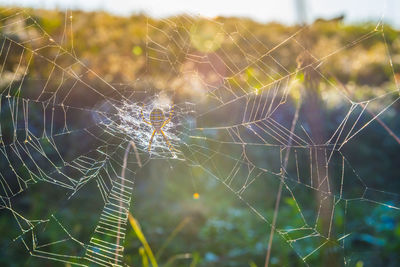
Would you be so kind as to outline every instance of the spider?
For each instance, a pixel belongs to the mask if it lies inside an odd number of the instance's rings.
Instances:
[[[153,127],[154,130],[152,134],[149,142],[148,151],[150,152],[153,139],[156,133],[161,133],[164,139],[164,140],[168,146],[168,147],[171,151],[174,150],[174,149],[168,140],[165,134],[162,129],[163,127],[171,121],[173,112],[174,112],[174,108],[173,105],[170,111],[169,116],[166,120],[164,114],[162,110],[158,108],[155,108],[151,111],[150,116],[150,121],[146,120],[143,114],[143,108],[142,106],[141,112],[141,116],[144,122],[148,124]]]

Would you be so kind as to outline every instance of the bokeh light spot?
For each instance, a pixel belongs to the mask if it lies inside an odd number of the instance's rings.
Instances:
[[[216,51],[221,45],[225,38],[223,33],[219,25],[215,22],[207,20],[200,20],[198,23],[194,24],[190,31],[191,41],[192,45],[199,51],[208,53]]]
[[[138,56],[142,55],[143,51],[141,47],[139,46],[134,46],[132,50],[132,53],[137,56]]]

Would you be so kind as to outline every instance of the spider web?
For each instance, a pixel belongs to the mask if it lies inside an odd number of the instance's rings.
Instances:
[[[373,183],[359,174],[346,151],[374,123],[378,123],[398,142],[397,135],[380,119],[386,114],[396,112],[393,106],[398,102],[400,89],[382,22],[377,23],[375,28],[328,51],[320,43],[320,49],[310,49],[307,39],[313,26],[294,27],[284,40],[266,40],[264,34],[251,32],[244,23],[185,16],[148,22],[146,38],[146,74],[131,84],[110,84],[84,61],[78,58],[68,38],[73,39],[72,14],[65,12],[64,34],[56,40],[42,28],[38,18],[23,10],[10,8],[2,11],[0,28],[1,34],[1,170],[0,175],[2,216],[9,216],[20,233],[16,236],[3,236],[31,256],[78,265],[122,266],[125,232],[136,172],[154,159],[177,160],[189,168],[199,168],[208,176],[220,182],[270,229],[267,262],[270,256],[274,235],[282,239],[305,265],[309,265],[320,251],[328,248],[338,250],[343,264],[350,264],[351,252],[346,250],[346,242],[353,230],[344,223],[338,224],[335,218],[349,216],[362,202],[399,212],[399,195],[388,188],[374,188]],[[333,77],[323,66],[338,62],[343,51],[353,50],[372,39],[379,39],[384,48],[381,55],[390,71],[391,79],[384,88],[369,94],[361,94],[359,88],[348,88]],[[306,87],[313,87],[313,80],[323,81],[328,90],[322,98],[333,99],[341,118],[333,129],[319,131],[325,118],[314,115],[322,109]],[[156,136],[150,153],[146,150],[153,129],[140,117],[141,109],[147,119],[153,108],[160,107],[166,115],[174,105],[173,119],[163,130],[177,152],[171,152],[160,135]],[[18,200],[28,194],[49,186],[53,188],[56,199],[39,218],[32,218]],[[96,194],[104,201],[97,203],[99,212],[95,218],[70,218],[59,208],[72,203],[81,203],[81,209],[88,205],[85,195]],[[277,188],[272,215],[248,194],[251,188]],[[279,220],[280,205],[291,205],[298,217],[288,225]],[[78,231],[73,226],[87,222],[88,231]],[[156,64],[164,73],[155,75],[152,71]],[[48,235],[55,228],[58,236]],[[277,54],[287,54],[287,58],[278,58]],[[304,199],[305,192],[314,199]],[[355,66],[346,66],[350,73]],[[68,143],[72,149],[62,149]],[[74,145],[84,139],[84,144]]]

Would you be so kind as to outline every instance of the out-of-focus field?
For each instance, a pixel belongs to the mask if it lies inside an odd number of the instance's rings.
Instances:
[[[341,19],[319,20],[306,27],[281,25],[276,23],[260,24],[248,19],[219,17],[213,19],[232,39],[220,39],[207,19],[182,16],[159,20],[144,16],[118,17],[103,13],[65,12],[38,10],[24,10],[50,35],[42,40],[46,44],[50,36],[105,81],[124,93],[144,90],[173,92],[173,102],[189,101],[194,103],[210,89],[203,82],[216,88],[222,84],[220,77],[226,77],[224,86],[229,85],[232,90],[258,91],[270,81],[299,70],[296,74],[298,85],[290,94],[277,119],[289,128],[295,108],[300,105],[301,124],[322,140],[335,131],[350,106],[340,95],[348,96],[354,103],[378,98],[396,89],[396,79],[400,81],[400,44],[399,31],[376,22],[369,24],[344,24]],[[131,212],[137,220],[160,266],[264,266],[270,229],[269,225],[255,216],[252,210],[223,185],[198,168],[189,169],[172,161],[155,160],[137,174]],[[333,221],[334,227],[341,229],[345,224],[348,234],[344,252],[329,246],[314,253],[308,263],[313,266],[342,266],[345,258],[349,266],[398,266],[400,246],[400,213],[396,210],[360,201],[348,203],[348,211],[340,210]],[[400,145],[395,138],[400,136],[400,102],[395,102],[352,141],[352,145],[342,147],[356,172],[368,186],[386,192],[400,193],[399,167],[400,157]],[[60,211],[67,217],[81,219],[83,228],[78,239],[88,241],[98,219],[101,203],[88,205],[100,193],[88,190],[84,208],[80,208],[81,203],[73,202],[54,206],[48,201],[58,196],[51,186],[43,185],[39,190],[21,195],[18,199],[29,218],[39,217],[48,209]],[[34,258],[16,241],[0,237],[0,266],[58,266],[62,264]],[[36,90],[57,88],[60,78],[58,72],[52,72],[47,63],[35,58],[32,62],[22,90],[27,97]],[[39,42],[44,35],[37,25],[11,24],[9,20],[21,20],[18,15],[7,18],[8,27],[2,19],[15,14],[17,10],[0,9],[0,33],[19,43],[37,36]],[[273,241],[270,266],[301,266],[305,264],[294,252],[307,256],[312,245],[292,248],[281,236],[276,236]],[[250,203],[272,221],[279,182],[271,184],[267,181],[246,190]],[[147,266],[143,245],[132,228],[128,226],[123,261],[130,266]],[[3,62],[5,53],[0,54],[0,63],[3,70],[0,80],[0,90],[6,90],[9,81],[26,70],[17,67],[21,59],[21,52],[17,46],[11,45],[7,63]],[[298,220],[299,211],[291,196],[283,193],[277,224],[280,228],[288,227]],[[77,65],[70,65],[77,76],[86,75],[86,81],[105,95],[113,96],[113,92],[95,76],[87,73]],[[200,57],[208,53],[219,70],[201,62],[195,63],[185,60],[185,54],[177,48],[191,42],[192,55]],[[360,123],[365,123],[390,104],[390,100],[370,102]],[[88,99],[76,89],[69,102],[77,106],[92,108],[96,106],[96,98]],[[15,237],[20,234],[9,216],[0,216],[0,232]],[[317,202],[317,197],[298,185],[295,197],[309,203]],[[61,150],[69,151],[80,149],[85,140],[69,140]],[[358,186],[346,183],[346,195],[362,195]],[[317,59],[331,54],[328,59],[316,69],[306,66]],[[316,204],[313,208],[301,207],[303,214],[312,216],[317,213]],[[270,159],[269,151],[257,150],[258,159]],[[61,57],[56,60],[60,66],[69,66],[68,60]],[[248,66],[248,60],[263,61],[256,67]],[[399,204],[382,199],[378,202],[395,206]],[[49,59],[58,51],[47,48]],[[231,114],[217,114],[218,121]],[[365,39],[358,39],[371,32],[377,33]],[[12,122],[4,119],[0,122],[3,127]],[[217,46],[207,43],[211,35]],[[262,56],[269,49],[271,58]],[[0,167],[5,168],[8,163],[0,161]],[[294,170],[297,166],[289,164],[287,169]],[[210,147],[217,149],[218,144],[210,143]],[[236,68],[244,70],[238,76]],[[393,94],[392,101],[399,97]],[[244,60],[243,54],[250,56]],[[54,123],[54,127],[64,127]]]

